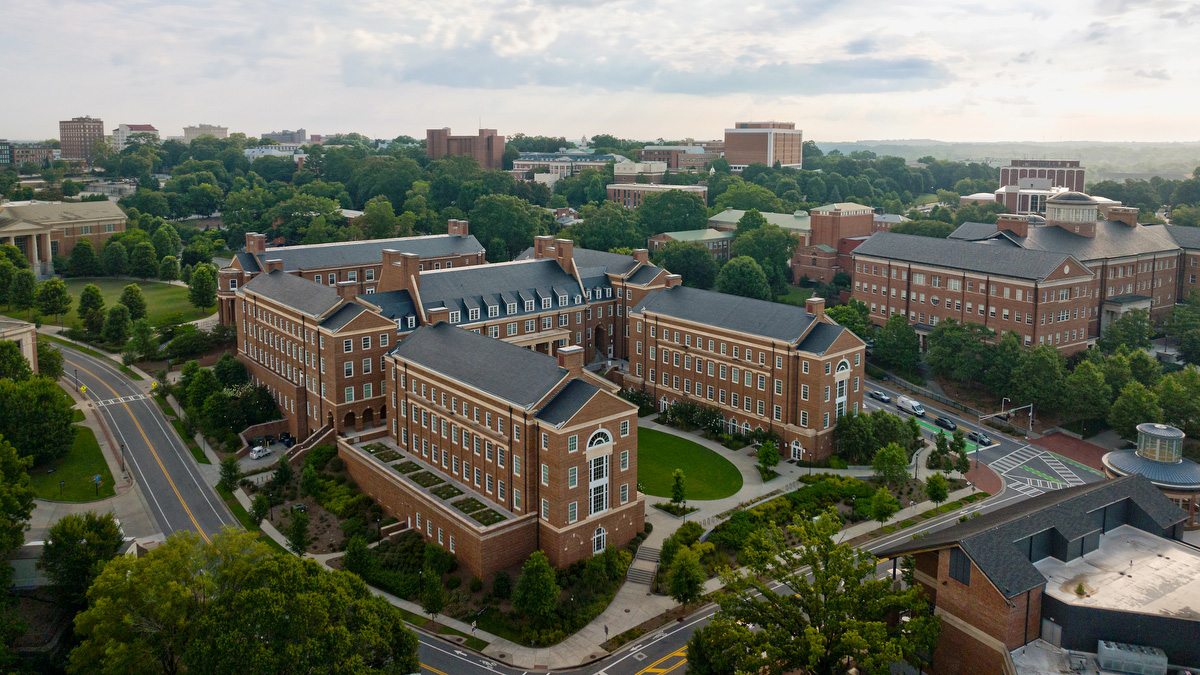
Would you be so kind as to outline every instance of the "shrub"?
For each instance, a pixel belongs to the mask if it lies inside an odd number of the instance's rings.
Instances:
[[[329,444],[323,444],[313,448],[306,454],[306,466],[312,466],[314,470],[319,472],[325,470],[329,464],[331,460],[337,456],[337,449],[335,445]]]
[[[452,576],[446,580],[445,585],[447,589],[452,590],[456,589],[460,586],[462,581],[460,577]]]
[[[492,594],[501,600],[511,598],[512,584],[511,576],[505,571],[501,570],[496,573],[493,579],[492,586]]]
[[[483,587],[483,583],[482,579],[478,576],[473,576],[469,584],[469,588],[472,593],[477,593],[481,591]]]

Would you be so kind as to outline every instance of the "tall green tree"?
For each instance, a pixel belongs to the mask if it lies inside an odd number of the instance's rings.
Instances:
[[[219,471],[219,480],[218,484],[224,491],[232,493],[236,488],[241,474],[236,455],[231,455],[221,460]]]
[[[309,516],[306,512],[292,511],[291,519],[285,531],[288,548],[298,556],[303,556],[307,551],[311,543],[311,538],[309,530]]]
[[[213,371],[220,383],[226,387],[232,387],[248,382],[248,374],[244,365],[235,357],[231,354],[227,352],[220,357],[214,366]]]
[[[1122,437],[1131,439],[1135,436],[1137,424],[1144,423],[1162,422],[1164,417],[1157,395],[1139,382],[1133,381],[1126,385],[1110,409],[1107,420],[1111,428],[1119,433]]]
[[[103,340],[112,345],[123,345],[132,332],[132,324],[129,311],[124,305],[118,303],[109,310],[106,315],[102,332]]]
[[[0,302],[4,302],[6,306],[11,307],[10,289],[17,271],[17,268],[7,258],[0,256]]]
[[[63,376],[63,354],[46,339],[39,337],[36,343],[37,370],[40,376],[56,381]]]
[[[756,651],[761,652],[761,645],[766,641],[747,626],[725,617],[716,616],[705,626],[694,632],[687,645],[687,675],[737,675],[740,661]]]
[[[123,305],[128,309],[131,320],[135,321],[147,317],[147,304],[140,288],[137,283],[131,283],[124,287],[118,303]]]
[[[407,232],[398,234],[397,230],[400,225],[400,220],[396,215],[391,203],[384,198],[377,197],[371,199],[366,205],[364,213],[359,222],[364,233],[370,239],[381,239],[399,236],[406,236],[411,234],[411,229]]]
[[[920,357],[920,343],[915,331],[904,314],[896,314],[891,316],[882,328],[877,331],[873,357],[882,364],[906,373],[916,372]]]
[[[0,436],[0,559],[8,560],[21,548],[34,505],[35,492],[30,483],[29,469],[30,460],[19,455],[15,447]],[[24,630],[24,626],[11,610],[15,603],[15,598],[5,591],[0,593],[0,668],[4,668],[6,672],[16,672],[16,656],[12,643]],[[0,569],[0,589],[9,589],[13,569],[10,564],[1,564]]]
[[[53,315],[57,321],[58,316],[69,311],[73,298],[68,292],[65,282],[58,278],[51,278],[40,285],[37,297],[37,307],[39,312],[44,315]]]
[[[940,504],[945,502],[948,497],[949,487],[949,482],[943,474],[939,473],[933,473],[926,478],[925,485],[925,491],[928,498],[935,503],[935,510],[940,509]]]
[[[1004,396],[1013,390],[1013,373],[1020,361],[1023,354],[1020,338],[1016,331],[1009,331],[1002,336],[993,349],[991,363],[984,374],[984,383],[988,390],[994,394]]]
[[[580,247],[594,250],[609,251],[615,248],[627,247],[632,249],[645,248],[647,238],[641,230],[636,212],[625,208],[614,202],[606,201],[598,206],[586,205],[580,208],[579,217],[582,222],[576,223],[563,236],[570,236]]]
[[[869,309],[866,303],[851,297],[847,304],[830,307],[826,310],[826,315],[840,325],[850,330],[863,340],[873,339],[875,328],[870,319]]]
[[[211,265],[199,265],[193,272],[189,284],[189,300],[194,307],[203,310],[213,307],[216,303],[217,280],[216,274]]]
[[[995,333],[982,325],[973,323],[960,323],[952,319],[944,319],[938,323],[928,338],[928,351],[926,357],[931,369],[934,374],[966,383],[979,383],[983,381],[986,372],[991,367],[994,351],[991,341]]]
[[[178,261],[175,256],[168,255],[161,259],[159,266],[158,278],[162,281],[167,282],[173,281],[179,279],[180,275],[180,270]]]
[[[1156,392],[1163,414],[1164,421],[1180,429],[1193,438],[1200,434],[1200,372],[1192,368],[1185,368],[1179,371],[1164,376],[1158,385]]]
[[[420,577],[420,603],[423,611],[433,620],[444,610],[447,603],[446,595],[441,573],[432,566],[427,564],[423,567]]]
[[[754,259],[763,270],[773,294],[780,295],[786,292],[791,275],[790,261],[794,252],[800,243],[800,238],[796,234],[772,224],[767,224],[737,237],[732,244],[732,256],[748,256]]]
[[[1063,403],[1065,392],[1066,364],[1061,352],[1049,345],[1039,345],[1023,352],[1020,360],[1012,375],[1012,392],[1009,397],[1023,403],[1033,403],[1036,410],[1048,411],[1058,409]]]
[[[703,593],[706,577],[700,563],[698,555],[689,547],[682,547],[673,559],[667,576],[670,595],[673,599],[685,606],[696,602]]]
[[[501,262],[513,259],[533,243],[534,236],[549,234],[553,220],[548,212],[521,199],[507,195],[490,194],[478,198],[469,214],[472,231],[480,241],[492,242],[496,238],[504,244],[504,252],[488,250],[488,262]]]
[[[31,366],[15,342],[3,339],[0,343],[0,377],[16,381],[26,381],[32,377],[33,371]]]
[[[649,236],[665,232],[706,229],[708,220],[707,207],[703,199],[695,193],[678,190],[666,190],[647,194],[640,205],[635,209],[637,217],[643,228],[643,233]]]
[[[121,242],[110,239],[105,245],[101,253],[101,267],[105,275],[112,276],[119,276],[127,274],[128,270],[129,258],[127,249]]]
[[[835,437],[837,441],[838,454],[850,464],[861,464],[872,459],[875,451],[879,446],[876,442],[871,415],[851,412],[838,418],[835,429]]]
[[[908,467],[909,461],[907,453],[903,447],[895,443],[890,443],[877,451],[872,464],[875,474],[886,484],[897,488],[905,483],[908,478]]]
[[[766,275],[760,265],[752,258],[748,256],[740,256],[734,258],[723,266],[717,276],[715,290],[722,293],[763,300],[770,299],[772,291]]]
[[[140,319],[133,322],[131,335],[127,348],[132,350],[140,360],[153,360],[158,357],[158,339],[147,319]]]
[[[686,502],[686,478],[683,470],[677,467],[672,474],[672,494],[671,503],[681,506]]]
[[[0,435],[10,440],[23,457],[31,457],[37,465],[65,456],[74,443],[73,415],[70,401],[54,381],[41,377],[35,377],[23,382],[0,379],[0,410],[5,411],[0,417]]]
[[[834,542],[841,523],[833,509],[814,520],[802,519],[786,532],[772,524],[753,536],[745,554],[744,570],[724,572],[725,592],[718,597],[717,623],[730,620],[755,627],[748,645],[732,650],[737,672],[781,674],[787,672],[839,673],[850,658],[862,672],[883,672],[894,662],[916,663],[933,648],[941,626],[919,588],[895,589],[890,579],[877,579],[876,560],[869,552]],[[712,653],[702,648],[697,656],[689,653],[689,669],[693,657]],[[697,672],[706,672],[706,664],[697,660]],[[907,616],[907,621],[894,621],[896,614]]]
[[[1102,351],[1110,353],[1115,351],[1120,347],[1125,347],[1129,349],[1148,349],[1151,345],[1151,338],[1153,331],[1148,310],[1140,309],[1131,309],[1109,324],[1105,329],[1096,344]]]
[[[707,248],[695,242],[681,242],[673,241],[655,251],[653,258],[654,264],[682,277],[683,285],[695,288],[707,289],[712,287],[717,277],[718,265]]]
[[[513,608],[536,622],[542,622],[552,616],[561,590],[557,583],[557,575],[542,551],[534,551],[524,564],[513,593]]]
[[[151,238],[151,242],[155,250],[155,260],[160,260],[169,255],[178,255],[182,247],[182,242],[181,238],[173,227],[169,224],[160,225],[154,232]]]
[[[62,603],[70,607],[81,608],[87,605],[86,595],[88,588],[104,563],[117,556],[124,542],[119,525],[111,512],[100,514],[90,511],[81,514],[68,514],[59,519],[50,529],[37,566],[44,571],[51,584],[51,589]]]
[[[889,520],[900,510],[900,503],[891,493],[886,487],[879,487],[871,498],[870,507],[870,511],[872,519],[880,523],[881,527]]]
[[[148,279],[157,275],[159,258],[157,257],[154,245],[147,241],[142,241],[135,246],[130,256],[129,265],[129,272],[132,276],[143,279]]]
[[[97,274],[100,268],[92,242],[87,239],[81,239],[72,248],[69,261],[68,268],[72,276],[93,276]]]
[[[1066,411],[1072,418],[1081,420],[1102,419],[1106,416],[1112,400],[1112,394],[1101,369],[1090,361],[1084,359],[1065,380],[1066,391],[1072,392],[1067,401]]]
[[[36,303],[38,286],[36,277],[32,271],[27,269],[23,269],[16,272],[10,286],[9,293],[10,304],[19,311],[28,311],[35,307]]]
[[[767,220],[758,209],[752,208],[745,211],[738,221],[736,231],[735,237],[740,237],[748,233],[756,230],[768,224]]]

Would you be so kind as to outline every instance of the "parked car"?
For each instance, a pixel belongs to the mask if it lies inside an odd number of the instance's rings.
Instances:
[[[270,448],[260,445],[252,448],[249,459],[256,460],[269,456],[272,452]]]
[[[888,395],[883,392],[879,390],[874,390],[869,393],[871,397],[884,403],[890,403],[891,399]]]
[[[982,447],[991,445],[995,442],[987,435],[978,431],[972,431],[967,434],[968,440]]]
[[[948,418],[939,416],[934,418],[934,424],[937,426],[952,432],[958,428],[956,423]]]
[[[919,417],[924,417],[925,411],[919,402],[907,396],[900,396],[896,402],[896,407],[903,411]]]
[[[292,510],[296,512],[305,513],[307,512],[307,505],[298,501],[297,503],[292,504]]]

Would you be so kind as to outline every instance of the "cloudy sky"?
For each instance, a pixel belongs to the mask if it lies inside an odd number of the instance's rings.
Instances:
[[[718,138],[734,120],[792,120],[814,140],[929,138],[952,141],[1047,140],[1197,140],[1200,71],[1195,39],[1200,33],[1200,4],[1192,0],[1011,0],[1003,2],[868,0],[268,0],[39,1],[1,3],[5,38],[0,44],[1,138],[56,137],[58,120],[85,114],[101,117],[109,130],[118,123],[152,123],[166,135],[179,135],[184,124],[217,123],[250,134],[303,126],[311,133],[354,131],[385,139],[443,125],[468,134],[481,123],[507,134],[586,135],[610,133],[633,138]]]

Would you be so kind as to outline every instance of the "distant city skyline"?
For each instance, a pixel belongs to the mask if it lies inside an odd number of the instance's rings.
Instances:
[[[0,89],[27,94],[0,119],[0,137],[38,140],[58,136],[57,121],[83,115],[100,116],[109,132],[120,123],[153,123],[165,137],[181,135],[183,126],[207,121],[250,135],[299,126],[319,135],[354,131],[382,139],[404,134],[423,139],[425,128],[449,126],[460,134],[484,125],[510,137],[516,133],[577,138],[602,133],[637,139],[716,139],[737,120],[794,121],[808,139],[829,142],[875,139],[933,139],[943,141],[1199,141],[1193,115],[1200,93],[1186,83],[1200,81],[1200,62],[1192,57],[1192,38],[1200,27],[1200,6],[1181,0],[1068,0],[1058,3],[984,4],[798,0],[758,2],[593,0],[449,0],[439,3],[234,2],[230,0],[183,0],[158,4],[65,2],[6,7],[7,40],[0,44],[0,59],[22,67],[0,70]]]

